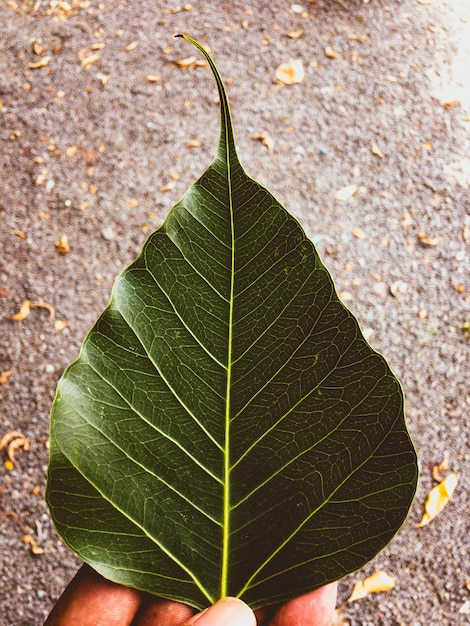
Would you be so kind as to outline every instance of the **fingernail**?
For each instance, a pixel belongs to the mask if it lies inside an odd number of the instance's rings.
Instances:
[[[256,626],[256,619],[252,610],[241,600],[237,598],[227,597],[220,600],[204,611],[194,616],[190,622],[188,622],[188,626],[192,626],[197,623],[197,626]]]

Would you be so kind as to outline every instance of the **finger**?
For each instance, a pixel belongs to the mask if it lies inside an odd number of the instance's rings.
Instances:
[[[136,590],[120,586],[105,579],[85,564],[66,589],[53,609],[43,626],[88,626],[92,624],[105,624],[109,626],[129,626],[137,612],[143,594]]]
[[[178,602],[167,600],[163,600],[152,598],[148,598],[141,606],[138,613],[134,619],[131,626],[180,626],[186,620],[194,615],[194,610],[187,605]]]
[[[187,621],[183,626],[210,626],[256,626],[256,619],[252,610],[241,600],[237,598],[227,597],[221,599],[209,608],[202,612],[197,614]]]
[[[277,610],[269,623],[269,626],[329,626],[335,609],[337,593],[337,583],[335,582],[312,592],[296,598],[285,603]]]

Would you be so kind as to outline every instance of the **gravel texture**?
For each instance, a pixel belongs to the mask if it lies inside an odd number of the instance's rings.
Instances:
[[[343,580],[340,587],[340,615],[352,626],[457,626],[470,623],[469,378],[470,94],[464,83],[470,61],[470,2],[457,0],[317,0],[303,3],[303,14],[285,0],[198,1],[179,10],[176,1],[4,1],[0,2],[0,129],[2,181],[0,192],[0,374],[14,370],[1,387],[0,435],[17,430],[30,440],[30,449],[16,451],[17,465],[8,470],[6,449],[0,453],[0,625],[40,625],[80,563],[55,535],[43,498],[47,463],[48,415],[58,377],[77,355],[82,339],[108,301],[114,277],[134,259],[148,233],[160,224],[171,206],[212,160],[218,134],[218,111],[214,81],[207,67],[178,67],[174,62],[198,53],[173,34],[181,30],[209,44],[228,87],[240,157],[249,174],[264,183],[302,223],[317,244],[345,302],[354,311],[373,347],[384,353],[405,387],[409,426],[420,456],[422,476],[410,517],[394,541],[361,572]],[[428,527],[416,529],[428,491],[436,484],[431,469],[445,459],[461,480],[449,505]],[[355,580],[380,569],[397,578],[394,590],[346,604]],[[306,78],[292,87],[275,83],[275,68],[292,59],[302,59]],[[20,323],[9,319],[25,300],[50,304],[56,309],[53,321],[41,306]],[[334,200],[336,191],[354,183],[357,192],[347,201]],[[44,553],[35,555],[23,536],[30,534]],[[71,251],[62,255],[55,244],[66,235]],[[272,150],[251,136],[262,133],[272,138]],[[202,142],[199,147],[187,148],[189,141]],[[66,321],[66,327],[58,331],[56,321]],[[147,75],[161,78],[149,83]]]

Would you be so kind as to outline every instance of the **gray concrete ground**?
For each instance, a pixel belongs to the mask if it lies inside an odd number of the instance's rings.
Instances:
[[[447,0],[306,0],[298,5],[283,0],[218,2],[193,0],[190,6],[178,7],[176,1],[114,0],[3,0],[0,4],[0,216],[0,351],[1,397],[0,436],[15,430],[27,437],[31,447],[16,450],[17,465],[8,470],[6,449],[0,453],[0,625],[9,626],[40,624],[80,564],[55,535],[43,500],[47,459],[48,414],[57,381],[65,366],[75,358],[81,342],[108,299],[114,277],[132,260],[149,233],[212,159],[219,128],[214,82],[207,68],[174,64],[195,54],[188,44],[171,36],[181,30],[209,44],[228,86],[240,156],[249,174],[264,183],[301,221],[316,243],[346,303],[356,313],[372,345],[386,355],[405,388],[409,426],[420,455],[422,473],[419,492],[407,523],[392,544],[363,570],[341,582],[339,605],[345,624],[368,626],[456,626],[470,623],[469,517],[468,490],[470,482],[468,365],[469,361],[470,118],[469,69],[470,2]],[[431,471],[446,458],[448,471],[459,474],[459,484],[449,505],[428,527],[417,529],[427,492],[436,484]],[[396,578],[395,589],[347,604],[354,581],[381,569]],[[288,86],[275,83],[275,68],[291,59],[302,59],[306,77],[300,84]],[[54,306],[54,319],[45,308],[34,308],[21,323],[9,320],[25,299]],[[356,185],[349,200],[335,200],[337,190]],[[272,150],[251,137],[258,133],[271,137]],[[62,255],[56,245],[66,235],[71,251]]]

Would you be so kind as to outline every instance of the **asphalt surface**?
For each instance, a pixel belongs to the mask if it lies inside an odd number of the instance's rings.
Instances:
[[[212,75],[207,67],[175,63],[196,54],[185,41],[171,37],[181,30],[209,45],[228,86],[240,158],[248,173],[265,184],[302,223],[315,242],[344,300],[357,316],[370,343],[385,355],[406,389],[408,423],[421,460],[421,484],[409,518],[395,540],[362,571],[341,581],[338,607],[345,624],[368,626],[457,626],[470,623],[469,378],[470,94],[465,83],[470,61],[470,2],[446,0],[341,0],[302,2],[300,8],[285,1],[194,2],[178,9],[176,1],[4,1],[0,3],[0,339],[0,437],[15,431],[28,439],[29,449],[17,448],[15,466],[8,463],[7,448],[0,452],[0,626],[40,625],[80,563],[55,535],[44,500],[49,411],[58,377],[78,353],[82,339],[108,301],[114,277],[134,259],[146,237],[212,159],[218,135],[218,109]],[[446,460],[440,476],[456,472],[460,481],[448,506],[430,525],[417,529],[428,491],[438,482],[434,468]],[[355,581],[381,569],[396,579],[395,589],[346,603]],[[306,77],[296,86],[276,83],[275,68],[294,59],[302,59]],[[21,321],[10,320],[25,300],[42,304]],[[354,193],[344,201],[334,198],[338,191],[355,184]],[[271,149],[253,135],[263,135]]]

